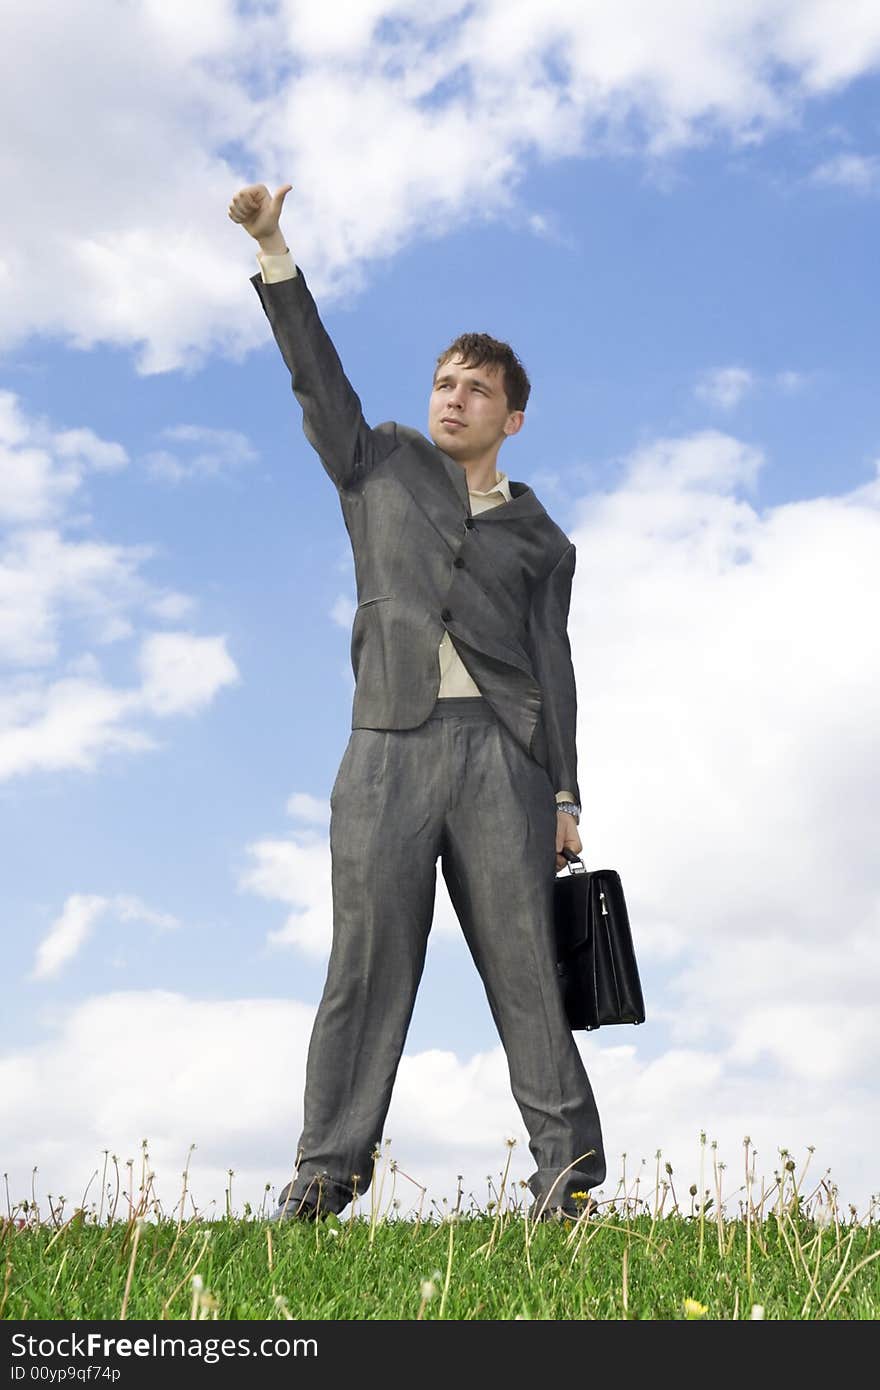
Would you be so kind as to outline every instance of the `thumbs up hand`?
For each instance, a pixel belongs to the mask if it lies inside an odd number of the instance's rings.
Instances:
[[[228,209],[228,216],[235,222],[240,223],[249,234],[261,243],[267,240],[277,232],[283,202],[292,185],[282,185],[272,196],[264,184],[255,184],[241,189],[233,196]]]

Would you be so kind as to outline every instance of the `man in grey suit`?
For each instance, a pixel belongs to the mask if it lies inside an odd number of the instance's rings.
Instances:
[[[589,1081],[566,1019],[555,964],[552,909],[554,873],[565,866],[564,848],[579,852],[575,682],[567,626],[576,550],[528,487],[497,472],[501,444],[522,427],[530,383],[511,348],[483,334],[464,334],[438,358],[429,405],[429,438],[393,421],[370,428],[278,224],[288,184],[272,195],[263,184],[236,192],[227,211],[258,241],[260,271],[251,278],[288,369],[306,434],[337,489],[354,554],[358,602],[350,646],[355,680],[352,729],[331,794],[333,939],[326,981],[311,1037],[295,1180],[280,1193],[279,1215],[309,1219],[321,1211],[341,1211],[369,1182],[422,972],[432,918],[438,860],[506,1053],[512,1090],[528,1131],[536,1169],[529,1181],[538,1212],[576,1212],[570,1193],[599,1186],[606,1172],[599,1117]]]

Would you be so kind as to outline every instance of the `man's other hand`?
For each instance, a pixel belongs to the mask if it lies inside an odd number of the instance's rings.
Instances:
[[[566,812],[557,811],[556,842],[556,871],[566,868],[568,862],[562,853],[562,848],[568,848],[578,855],[582,849],[582,843],[578,831],[578,826],[573,816]]]

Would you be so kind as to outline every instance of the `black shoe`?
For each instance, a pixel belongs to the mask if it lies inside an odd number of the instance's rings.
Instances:
[[[558,1205],[546,1207],[537,1219],[543,1222],[553,1222],[559,1224],[573,1223],[578,1220],[580,1213],[569,1206]]]
[[[296,1221],[313,1222],[318,1219],[318,1210],[316,1204],[306,1200],[289,1197],[278,1206],[270,1219],[275,1222],[288,1221]],[[321,1217],[327,1214],[322,1211]]]

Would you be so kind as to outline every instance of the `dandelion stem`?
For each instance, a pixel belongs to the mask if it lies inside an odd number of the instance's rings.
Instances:
[[[136,1219],[135,1224],[134,1237],[121,1310],[119,1316],[119,1320],[125,1320],[127,1316],[127,1311],[137,1252],[142,1228],[144,1224],[141,1219]]]
[[[443,1319],[448,1292],[450,1286],[453,1257],[455,1219],[454,1218],[449,1220],[449,1235],[446,1272],[438,1315],[439,1318]]]

